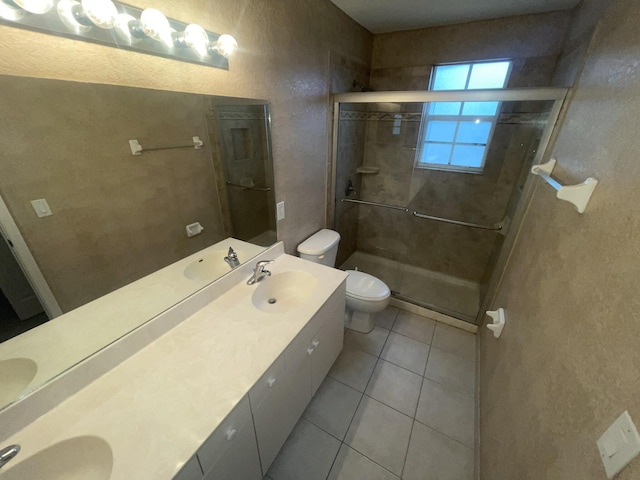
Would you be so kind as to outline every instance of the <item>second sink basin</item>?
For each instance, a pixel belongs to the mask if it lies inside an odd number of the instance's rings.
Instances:
[[[273,275],[261,281],[258,285],[252,296],[252,302],[255,307],[262,311],[269,313],[283,313],[303,305],[311,296],[318,286],[318,280],[312,275],[303,271],[294,270]]]
[[[1,476],[2,480],[46,479],[51,480],[108,480],[111,475],[113,464],[112,450],[107,442],[99,437],[91,436],[79,436],[62,441],[40,451],[20,462],[20,453],[4,467]],[[12,467],[11,463],[21,462]]]
[[[37,373],[37,365],[33,360],[25,358],[11,358],[13,359],[0,360],[0,408],[18,399],[27,388]]]

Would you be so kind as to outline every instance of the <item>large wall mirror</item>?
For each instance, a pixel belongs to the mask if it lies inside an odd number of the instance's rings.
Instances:
[[[274,176],[271,156],[268,103],[264,101],[42,79],[0,76],[0,136],[3,145],[0,154],[0,385],[0,408],[10,404],[231,270],[235,266],[224,258],[232,246],[242,262],[246,262],[276,241]],[[141,154],[134,155],[130,139],[142,146]]]

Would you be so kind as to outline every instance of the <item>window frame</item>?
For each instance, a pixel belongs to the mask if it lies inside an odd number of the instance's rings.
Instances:
[[[490,146],[500,113],[502,102],[498,101],[495,115],[468,115],[469,121],[490,122],[491,126],[485,144],[455,142],[461,124],[467,116],[462,114],[465,103],[473,103],[461,101],[459,115],[445,115],[431,114],[430,109],[433,102],[425,102],[423,106],[422,118],[414,163],[415,168],[430,170],[477,174],[483,174]],[[427,144],[426,139],[429,121],[455,121],[456,125],[453,140],[448,142],[431,141],[427,143],[436,144],[451,145],[451,151],[449,155],[448,164],[441,164],[422,162],[423,154]],[[442,66],[463,65],[469,65],[464,91],[473,91],[482,89],[468,89],[474,65],[489,63],[507,63],[509,64],[502,87],[495,90],[501,90],[505,89],[509,81],[513,66],[513,59],[495,59],[489,60],[433,64],[429,82],[429,91],[447,91],[443,90],[433,90],[437,68]],[[455,150],[455,145],[472,146],[485,146],[480,167],[470,167],[450,164]]]

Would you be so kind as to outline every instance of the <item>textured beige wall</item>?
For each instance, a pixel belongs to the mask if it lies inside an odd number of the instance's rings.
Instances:
[[[595,442],[613,420],[627,408],[636,423],[640,424],[639,372],[640,368],[640,241],[640,176],[638,122],[640,115],[640,40],[636,23],[640,0],[613,1],[599,24],[573,98],[552,154],[560,161],[553,174],[564,183],[577,183],[592,175],[600,182],[584,215],[578,214],[569,203],[558,201],[553,190],[539,181],[493,307],[506,307],[508,324],[498,341],[481,328],[481,478],[489,480],[534,479],[556,480],[605,478]],[[617,477],[621,480],[640,479],[640,459],[636,459]]]
[[[329,77],[329,52],[334,51],[367,64],[371,53],[372,35],[356,24],[327,0],[221,0],[214,2],[195,0],[181,2],[158,0],[152,4],[134,1],[134,5],[142,8],[152,6],[181,21],[197,21],[210,31],[231,33],[237,38],[241,50],[230,62],[230,71],[225,71],[6,27],[0,26],[0,73],[84,81],[218,95],[268,99],[271,103],[273,146],[276,181],[276,201],[286,201],[286,218],[278,224],[279,239],[285,241],[286,251],[293,252],[300,241],[324,225],[329,131],[327,120],[328,95],[331,83]]]

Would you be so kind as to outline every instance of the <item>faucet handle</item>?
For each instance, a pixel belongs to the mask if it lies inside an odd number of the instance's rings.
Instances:
[[[234,249],[230,246],[228,250],[228,252],[227,256],[231,258],[238,259],[238,256]]]
[[[263,270],[265,266],[274,262],[274,260],[264,260],[256,263],[256,269],[260,269]]]

